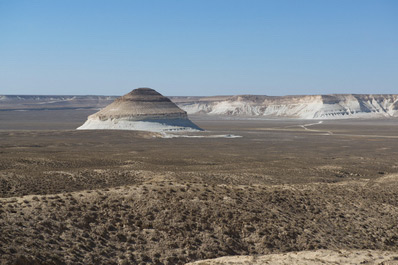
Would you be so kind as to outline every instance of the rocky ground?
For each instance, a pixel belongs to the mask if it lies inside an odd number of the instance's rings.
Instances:
[[[204,264],[240,264],[254,259],[268,261],[271,254],[280,254],[280,265],[286,256],[300,258],[304,254],[316,261],[323,257],[343,254],[351,261],[356,260],[355,253],[367,252],[367,264],[393,264],[398,248],[398,230],[396,226],[398,218],[398,142],[394,137],[398,124],[381,122],[369,125],[366,121],[359,122],[322,124],[316,128],[321,132],[309,131],[299,126],[303,122],[261,121],[213,121],[197,120],[197,124],[218,134],[228,132],[244,136],[234,139],[177,138],[163,139],[147,133],[107,131],[92,132],[64,130],[6,130],[0,131],[0,264],[182,264],[199,260]],[[252,256],[239,260],[209,261],[202,260],[239,255]],[[334,135],[326,135],[323,131],[333,131]]]

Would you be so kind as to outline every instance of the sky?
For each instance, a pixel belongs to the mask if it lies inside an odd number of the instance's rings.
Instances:
[[[245,94],[278,95],[352,93],[360,94],[375,93],[398,93],[398,1],[394,0],[221,0],[104,0],[0,0],[0,94],[53,95],[122,95],[138,87],[150,87],[167,96],[200,96]]]

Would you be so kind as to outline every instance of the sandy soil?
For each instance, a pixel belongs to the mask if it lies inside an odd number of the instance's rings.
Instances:
[[[389,120],[370,121],[330,121],[309,127],[322,132],[304,130],[305,121],[238,121],[194,119],[197,124],[217,135],[231,134],[244,136],[240,138],[176,138],[164,139],[143,132],[103,131],[73,131],[86,117],[72,112],[68,121],[59,128],[57,114],[45,112],[35,123],[32,115],[28,124],[18,112],[7,116],[0,113],[0,207],[0,264],[179,264],[227,256],[248,255],[262,259],[261,255],[278,254],[301,256],[290,252],[328,249],[337,251],[354,250],[348,257],[359,251],[398,251],[398,160],[398,142],[395,138],[375,136],[395,136],[398,128],[398,122]],[[385,254],[386,258],[394,259],[395,255]],[[326,135],[322,131],[332,131],[333,135]],[[376,257],[378,252],[368,252]]]

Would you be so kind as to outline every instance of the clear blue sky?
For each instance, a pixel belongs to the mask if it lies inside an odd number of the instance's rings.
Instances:
[[[209,95],[242,94],[283,95],[290,94],[373,93],[398,93],[398,0],[273,0],[142,0],[138,1],[102,0],[0,0],[0,94],[86,94],[119,95],[124,94],[137,87],[151,87],[166,95]]]

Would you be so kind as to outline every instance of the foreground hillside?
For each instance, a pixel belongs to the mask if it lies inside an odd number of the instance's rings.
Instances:
[[[376,249],[397,251],[398,231],[395,226],[398,215],[398,176],[392,176],[387,185],[382,182],[371,185],[367,182],[353,183],[274,186],[255,185],[251,186],[209,185],[175,181],[161,181],[115,188],[1,199],[0,222],[2,229],[0,244],[2,262],[11,261],[21,257],[42,262],[58,264],[138,264],[142,262],[158,264],[181,264],[191,261],[233,255],[251,255],[320,249]]]

